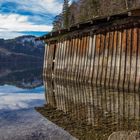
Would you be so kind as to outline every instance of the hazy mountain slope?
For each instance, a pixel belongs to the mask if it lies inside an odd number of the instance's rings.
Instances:
[[[36,62],[43,61],[44,49],[44,43],[40,41],[35,41],[35,37],[33,36],[22,36],[20,37],[16,37],[18,38],[8,40],[0,39],[0,62],[31,62]]]

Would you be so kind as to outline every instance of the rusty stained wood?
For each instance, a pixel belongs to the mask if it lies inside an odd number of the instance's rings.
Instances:
[[[139,91],[140,85],[140,43],[140,28],[131,28],[129,29],[124,29],[120,31],[116,30],[98,34],[93,34],[90,32],[83,35],[79,35],[72,37],[68,39],[66,38],[52,44],[48,44],[46,48],[44,61],[44,75],[46,76],[52,77],[52,74],[56,78],[61,79],[65,79],[71,81],[78,81],[87,83],[88,82],[96,85],[101,86],[108,88],[113,88],[117,89],[130,91],[134,90],[135,91]]]

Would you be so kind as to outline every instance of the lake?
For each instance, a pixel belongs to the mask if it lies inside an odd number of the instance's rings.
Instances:
[[[18,64],[1,63],[0,66],[0,140],[60,140],[71,140],[75,139],[74,137],[67,132],[44,117],[39,113],[37,112],[35,108],[43,105],[46,104],[45,95],[45,89],[43,85],[42,74],[42,68],[40,64],[39,63],[25,64],[24,63]]]
[[[44,84],[46,88],[46,92],[45,96],[47,103],[41,107],[37,107],[36,110],[51,121],[61,127],[72,135],[78,139],[83,140],[139,140],[140,138],[140,94],[138,93],[130,92],[122,90],[122,91],[118,90],[110,89],[94,86],[85,82],[81,83],[68,81],[60,79],[50,79],[44,76]]]
[[[84,140],[140,140],[140,94],[138,93],[108,89],[100,87],[96,87],[90,84],[84,83],[72,82],[64,80],[56,79],[51,79],[46,77],[42,77],[42,68],[39,63],[25,64],[14,64],[2,63],[0,69],[0,140],[77,140],[75,139]]]

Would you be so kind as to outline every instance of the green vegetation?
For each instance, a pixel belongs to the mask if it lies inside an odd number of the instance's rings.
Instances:
[[[44,43],[41,41],[35,41],[36,36],[21,36],[13,39],[3,40],[5,39],[0,39],[0,62],[11,62],[15,63],[28,62],[39,62],[43,63],[42,62],[44,54]]]
[[[69,0],[64,0],[63,11],[63,26],[64,28],[68,28],[69,26]]]

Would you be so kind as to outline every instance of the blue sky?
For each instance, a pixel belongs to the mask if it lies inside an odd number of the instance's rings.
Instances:
[[[52,27],[52,22],[55,16],[61,12],[62,10],[63,0],[0,0],[0,38],[6,38],[4,39],[12,38],[23,35],[34,35],[38,36],[42,35],[47,32],[51,31]]]

